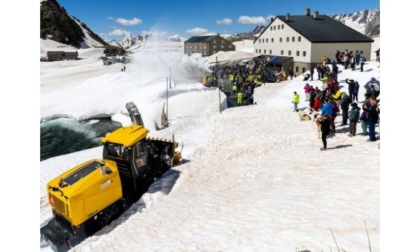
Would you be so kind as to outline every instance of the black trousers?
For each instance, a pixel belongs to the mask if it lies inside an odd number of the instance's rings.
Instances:
[[[324,132],[322,132],[322,140],[324,148],[325,149],[327,149],[327,140],[326,139],[328,134]]]
[[[343,121],[342,119],[342,124],[347,124],[348,118],[348,109],[342,109],[342,117]]]
[[[356,135],[357,121],[355,122],[351,122],[350,120],[350,124],[349,126],[350,130],[350,134],[355,135]]]

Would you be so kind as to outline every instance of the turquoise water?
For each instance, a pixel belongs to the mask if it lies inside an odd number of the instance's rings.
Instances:
[[[49,158],[74,152],[96,147],[101,145],[101,139],[109,132],[111,132],[122,126],[120,123],[113,121],[109,118],[103,119],[95,119],[83,121],[78,121],[73,119],[63,118],[56,119],[41,123],[40,130],[40,153],[40,159],[41,161]]]

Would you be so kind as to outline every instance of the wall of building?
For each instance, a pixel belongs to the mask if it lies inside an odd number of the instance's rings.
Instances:
[[[309,71],[311,67],[315,67],[316,65],[316,64],[305,62],[294,62],[294,70],[295,76],[298,76],[304,73]]]
[[[269,54],[282,56],[293,57],[295,61],[304,62],[310,62],[311,48],[311,43],[305,38],[298,33],[287,25],[287,22],[283,22],[283,21],[276,17],[270,25],[258,39],[254,43],[254,52],[258,54]],[[287,38],[289,38],[288,43]]]
[[[219,36],[210,42],[209,55],[211,55],[216,53],[219,51],[235,51],[235,46],[230,42],[223,38]]]
[[[209,43],[207,42],[196,42],[192,43],[185,43],[184,46],[184,54],[190,55],[196,53],[200,53],[204,56],[207,56],[209,52]]]
[[[337,50],[341,51],[345,51],[347,48],[348,52],[353,51],[354,54],[357,50],[362,50],[363,52],[363,56],[369,61],[371,57],[371,49],[372,43],[357,43],[351,42],[353,43],[314,43],[312,44],[311,55],[311,61],[314,62],[321,62],[321,58],[324,56],[330,57],[329,58],[334,61]]]
[[[194,53],[201,53],[203,57],[204,56],[209,56],[220,51],[235,51],[235,46],[230,42],[226,40],[219,36],[209,42],[188,42],[184,43],[184,54],[190,55]]]
[[[329,57],[333,60],[335,60],[335,54],[337,50],[343,51],[346,50],[355,52],[357,50],[362,50],[367,60],[371,60],[371,43],[315,43],[313,44],[287,25],[287,22],[284,22],[276,17],[273,21],[260,37],[254,42],[254,53],[261,54],[277,55],[282,56],[293,57],[294,64],[293,69],[296,75],[303,74],[302,70],[308,71],[312,67],[316,66],[317,63],[321,63],[321,58],[325,56]],[[289,42],[287,42],[287,38],[289,38]]]

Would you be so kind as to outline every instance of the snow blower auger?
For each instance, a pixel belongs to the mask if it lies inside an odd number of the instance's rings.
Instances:
[[[53,218],[44,226],[40,230],[42,238],[46,240],[54,251],[67,251],[98,231],[117,218],[145,193],[153,182],[172,167],[181,161],[181,153],[175,150],[178,146],[178,142],[146,137],[149,131],[145,128],[140,114],[134,103],[130,102],[126,106],[133,124],[129,126],[120,128],[109,134],[102,139],[103,149],[103,158],[89,160],[67,171],[53,179],[47,185],[47,191],[49,202],[52,208]]]

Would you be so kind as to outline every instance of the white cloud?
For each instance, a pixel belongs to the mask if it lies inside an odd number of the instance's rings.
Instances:
[[[233,23],[232,19],[228,18],[225,18],[221,20],[217,20],[216,23],[218,25],[231,25]]]
[[[277,17],[275,15],[271,15],[271,14],[266,17],[267,22],[271,22],[271,18],[273,18],[273,19]]]
[[[113,30],[112,32],[108,33],[108,35],[115,36],[119,36],[131,34],[131,33],[125,30],[117,29]]]
[[[208,32],[208,30],[203,28],[199,28],[198,27],[188,30],[184,31],[188,34],[199,35],[202,35]]]
[[[240,16],[238,19],[238,23],[243,24],[253,24],[255,25],[264,24],[266,23],[266,19],[263,17],[254,17],[244,16]]]
[[[122,18],[117,18],[115,21],[120,24],[124,26],[131,26],[135,25],[142,24],[142,20],[138,18],[134,18],[130,20]]]

